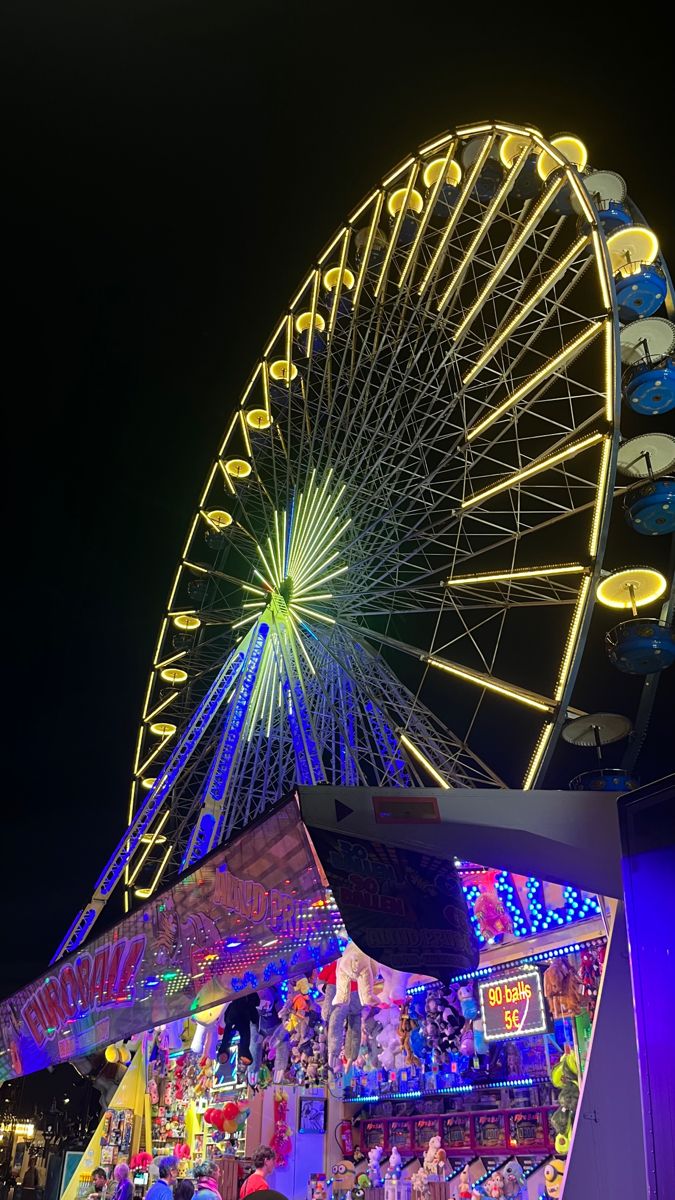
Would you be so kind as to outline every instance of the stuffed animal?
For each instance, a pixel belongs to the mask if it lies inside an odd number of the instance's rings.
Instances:
[[[457,993],[463,1017],[467,1020],[472,1020],[477,1018],[480,1014],[479,1006],[475,994],[474,984],[471,982],[467,984],[460,986]]]
[[[504,1193],[504,1179],[501,1171],[495,1171],[488,1179],[484,1186],[486,1196],[493,1200],[502,1200]]]
[[[377,964],[350,940],[338,962],[336,970],[336,994],[333,1000],[333,1006],[346,1003],[349,999],[351,982],[356,982],[360,1002],[362,1006],[375,1007],[378,1002],[373,990],[374,980],[377,973]]]
[[[490,943],[500,942],[506,933],[512,933],[512,924],[509,916],[500,898],[492,891],[480,892],[474,903],[474,914],[477,920],[481,934]]]
[[[380,1165],[383,1153],[383,1149],[380,1145],[370,1149],[368,1153],[368,1177],[371,1187],[380,1187],[382,1182]]]
[[[399,1014],[397,1008],[393,1007],[378,1012],[378,1019],[381,1028],[378,1037],[378,1049],[380,1066],[387,1071],[394,1071],[398,1065],[402,1065],[402,1050],[399,1032]],[[412,1048],[414,1053],[415,1049],[413,1044]]]
[[[581,991],[581,981],[577,972],[565,956],[553,959],[544,973],[543,979],[544,991],[553,1019],[577,1016],[581,1011],[580,995]]]
[[[379,1003],[383,1008],[393,1004],[401,1006],[405,1001],[410,978],[410,973],[398,971],[383,964],[379,964],[379,973],[382,979],[382,987],[379,998]]]
[[[386,1179],[399,1179],[401,1174],[402,1162],[401,1156],[397,1146],[394,1146],[390,1155],[386,1175]]]
[[[415,1054],[412,1048],[410,1039],[413,1028],[413,1023],[409,1015],[407,1003],[401,1008],[398,1029],[400,1039],[403,1053],[406,1061],[409,1065],[420,1066],[420,1060]]]
[[[504,1179],[504,1196],[510,1200],[517,1200],[526,1186],[526,1179],[522,1168],[517,1160],[506,1166],[503,1173]]]
[[[250,1045],[251,1031],[251,1025],[259,1026],[259,1010],[260,998],[257,992],[253,992],[244,997],[240,997],[230,1002],[225,1011],[223,1036],[218,1052],[219,1062],[224,1063],[228,1061],[230,1048],[235,1033],[239,1032],[239,1061],[245,1066],[251,1065],[252,1057]]]
[[[440,1135],[431,1136],[424,1158],[423,1166],[428,1175],[434,1175],[440,1177],[444,1176],[447,1158],[446,1153],[442,1148]]]
[[[290,1036],[281,1021],[267,1041],[267,1053],[273,1065],[273,1080],[275,1084],[280,1084],[285,1081],[290,1061]]]
[[[457,1194],[458,1200],[471,1200],[472,1189],[468,1165],[461,1169],[458,1181],[458,1189]]]
[[[546,1196],[551,1200],[558,1200],[562,1193],[562,1186],[565,1167],[565,1162],[558,1158],[554,1158],[546,1165],[544,1173]]]

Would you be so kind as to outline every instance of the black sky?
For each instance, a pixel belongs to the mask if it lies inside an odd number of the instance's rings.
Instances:
[[[549,134],[572,129],[585,139],[594,164],[619,170],[657,233],[673,267],[675,250],[670,173],[672,109],[668,65],[652,47],[652,68],[631,83],[631,47],[585,11],[558,6],[555,19],[505,5],[494,15],[484,6],[407,4],[399,13],[382,4],[232,3],[227,0],[92,2],[9,0],[2,16],[4,171],[11,208],[4,230],[5,294],[14,319],[5,357],[5,474],[10,486],[5,511],[5,676],[10,720],[5,735],[0,890],[4,911],[0,992],[10,991],[42,969],[122,830],[137,722],[155,633],[194,500],[233,403],[275,319],[332,230],[373,183],[412,148],[453,124],[494,115],[532,122]],[[650,733],[648,778],[669,768],[663,715]]]

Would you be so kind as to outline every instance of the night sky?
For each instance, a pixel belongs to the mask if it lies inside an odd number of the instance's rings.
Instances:
[[[7,707],[0,883],[3,917],[0,993],[9,992],[42,970],[123,829],[134,741],[152,648],[180,546],[209,462],[246,376],[294,288],[337,224],[376,181],[413,147],[455,124],[492,115],[535,123],[548,135],[571,129],[586,140],[593,164],[620,171],[675,266],[670,82],[656,46],[642,70],[610,20],[589,30],[589,14],[559,6],[560,28],[532,25],[506,5],[497,19],[483,6],[407,5],[399,18],[383,4],[231,3],[227,0],[43,2],[5,0],[1,42],[5,83],[3,169],[12,209],[4,227],[3,286],[13,316],[4,410],[5,472],[11,475],[6,512],[4,659]],[[641,766],[645,781],[669,770],[665,710],[673,682],[667,679]]]

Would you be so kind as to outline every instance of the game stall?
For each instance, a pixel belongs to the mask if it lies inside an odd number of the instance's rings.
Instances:
[[[4,1077],[102,1050],[119,1071],[120,1084],[63,1195],[64,1200],[85,1200],[94,1166],[130,1162],[137,1197],[144,1194],[161,1156],[173,1154],[188,1177],[205,1157],[216,1161],[223,1200],[235,1200],[256,1145],[270,1144],[277,1156],[273,1185],[291,1200],[321,1200],[330,1193],[358,1200],[448,1200],[558,1196],[601,983],[607,935],[605,903],[592,893],[495,868],[342,839],[322,846],[319,834],[311,839],[292,800],[211,856],[189,875],[0,1006]],[[383,963],[369,953],[372,930],[389,950]]]

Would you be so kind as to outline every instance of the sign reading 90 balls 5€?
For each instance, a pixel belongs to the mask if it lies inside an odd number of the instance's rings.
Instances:
[[[486,1042],[532,1035],[545,1032],[547,1028],[547,1016],[540,972],[534,967],[515,971],[507,976],[479,983],[479,998]]]

